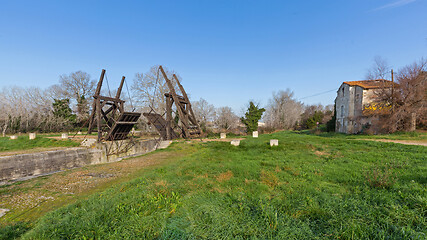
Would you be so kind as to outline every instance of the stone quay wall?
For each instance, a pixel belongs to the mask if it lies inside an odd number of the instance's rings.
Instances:
[[[24,180],[32,177],[50,174],[56,172],[68,169],[89,165],[114,162],[119,161],[123,158],[147,153],[156,150],[159,145],[157,141],[153,140],[135,141],[135,143],[124,149],[121,149],[120,153],[112,155],[117,149],[127,145],[126,140],[114,143],[98,143],[94,146],[90,148],[72,148],[68,149],[16,155],[0,157],[0,184],[6,184],[11,181]]]

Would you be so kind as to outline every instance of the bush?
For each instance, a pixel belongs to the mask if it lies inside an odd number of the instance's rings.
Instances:
[[[324,116],[323,112],[319,111],[315,111],[314,114],[303,122],[303,127],[306,129],[311,129],[315,128],[318,124],[319,122],[320,124]]]

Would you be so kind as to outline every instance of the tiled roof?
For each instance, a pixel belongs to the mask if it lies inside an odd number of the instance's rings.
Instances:
[[[387,88],[391,88],[392,86],[392,81],[382,79],[379,79],[375,80],[370,80],[352,81],[347,81],[343,83],[350,85],[351,86],[359,86],[366,89],[372,89],[383,88],[383,87]],[[395,83],[394,82],[394,86],[396,87],[399,85]]]

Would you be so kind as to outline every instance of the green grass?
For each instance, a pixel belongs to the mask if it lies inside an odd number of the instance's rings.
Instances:
[[[116,239],[120,238],[135,239],[247,239],[425,239],[427,232],[426,214],[427,210],[427,147],[368,141],[356,141],[342,137],[330,137],[281,132],[269,135],[262,135],[257,139],[249,138],[241,142],[240,147],[233,147],[228,142],[175,143],[165,151],[174,151],[185,148],[194,153],[161,166],[145,170],[134,180],[116,185],[101,193],[95,194],[87,199],[49,213],[43,217],[24,235],[22,239]],[[270,147],[268,143],[271,138],[279,139],[279,147]]]
[[[30,229],[30,224],[23,222],[19,222],[12,225],[7,226],[1,229],[0,230],[0,239],[17,239],[23,234]]]
[[[0,152],[9,151],[25,150],[29,149],[38,148],[63,147],[72,147],[79,146],[79,143],[74,142],[70,140],[60,140],[50,139],[45,137],[37,136],[36,139],[30,140],[28,136],[19,136],[17,140],[12,140],[8,137],[0,137]]]
[[[427,141],[427,133],[419,132],[398,132],[390,134],[369,135],[367,134],[350,135],[341,133],[331,132],[322,132],[319,134],[317,134],[319,136],[330,138],[334,138],[355,139],[378,139],[399,140],[404,140]],[[314,132],[313,134],[313,131],[308,130],[299,131],[300,134],[316,135]]]

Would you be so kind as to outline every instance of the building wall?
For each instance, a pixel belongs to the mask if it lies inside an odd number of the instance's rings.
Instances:
[[[349,126],[348,117],[353,115],[354,111],[354,106],[352,106],[351,101],[353,100],[352,91],[353,91],[352,87],[346,84],[342,84],[340,88],[338,89],[337,93],[337,97],[335,101],[337,114],[336,115],[336,131],[339,132],[343,133],[347,133]]]
[[[372,102],[375,98],[375,89],[365,89],[359,86],[350,86],[347,84],[343,83],[339,89],[337,93],[337,97],[335,101],[336,105],[337,116],[336,121],[336,132],[351,134],[363,132],[365,126],[372,123],[372,116],[364,116],[363,113],[364,106]]]
[[[372,102],[375,98],[375,91],[377,90],[373,89],[363,89],[363,104],[367,104]]]

